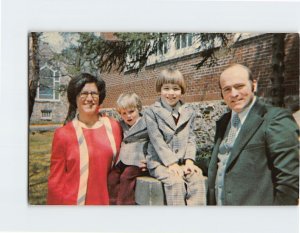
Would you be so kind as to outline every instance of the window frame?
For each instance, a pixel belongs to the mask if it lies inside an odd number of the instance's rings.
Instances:
[[[191,33],[183,33],[185,34],[181,34],[177,36],[176,35],[175,42],[175,48],[176,50],[185,49],[192,46],[193,42],[193,34]]]
[[[52,110],[50,109],[42,109],[41,112],[41,120],[52,120]]]
[[[52,77],[43,77],[45,80],[45,78],[49,78],[53,80],[52,83],[52,98],[41,98],[40,95],[40,84],[41,76],[38,83],[38,85],[36,99],[37,101],[44,102],[60,102],[61,100],[61,96],[59,92],[59,87],[61,80],[61,74],[59,70],[53,68],[47,64],[46,64],[40,68],[40,72],[44,69],[50,69],[53,75]]]

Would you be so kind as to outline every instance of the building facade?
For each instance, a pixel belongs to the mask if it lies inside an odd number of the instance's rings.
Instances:
[[[183,74],[187,82],[187,91],[184,97],[185,101],[191,103],[221,101],[221,95],[218,82],[221,72],[231,63],[240,63],[249,67],[253,72],[254,77],[258,78],[258,96],[269,98],[271,94],[272,62],[272,54],[274,34],[243,34],[243,38],[228,50],[220,50],[217,55],[218,57],[217,63],[212,67],[203,67],[196,69],[194,65],[198,63],[202,54],[194,48],[190,34],[187,34],[165,45],[159,53],[149,58],[146,66],[138,73],[128,70],[122,73],[112,71],[109,73],[101,73],[100,76],[105,80],[107,87],[107,95],[102,106],[103,109],[107,109],[114,108],[117,99],[120,94],[126,92],[136,92],[141,98],[144,105],[149,105],[153,103],[158,96],[155,90],[155,80],[161,70],[170,67],[179,69]],[[38,90],[33,113],[31,119],[32,124],[47,122],[52,122],[59,123],[63,122],[66,116],[68,108],[66,93],[57,92],[57,85],[67,85],[71,77],[61,75],[58,69],[46,64],[40,67],[41,80],[54,88],[47,88],[40,85]],[[286,34],[285,40],[284,57],[285,68],[284,73],[285,106],[295,111],[299,109],[299,35],[295,33]],[[107,38],[112,34],[106,33]]]
[[[178,68],[183,74],[187,82],[187,91],[184,98],[186,102],[195,102],[215,100],[221,100],[221,95],[218,83],[219,77],[222,71],[231,63],[240,63],[249,67],[253,72],[254,77],[258,78],[258,95],[266,98],[270,96],[272,71],[272,50],[273,34],[259,34],[254,36],[249,36],[239,42],[229,51],[220,51],[217,65],[213,67],[203,67],[196,69],[193,65],[199,62],[200,54],[196,52],[177,56],[159,60],[146,66],[141,72],[137,73],[126,72],[121,74],[114,72],[102,74],[102,78],[106,81],[108,90],[106,99],[103,105],[104,108],[109,108],[115,105],[115,102],[119,94],[131,91],[136,92],[142,99],[144,104],[148,105],[154,102],[157,97],[155,89],[155,80],[161,70],[170,67]],[[287,34],[285,41],[285,71],[284,75],[285,101],[286,106],[294,109],[299,107],[299,34]]]

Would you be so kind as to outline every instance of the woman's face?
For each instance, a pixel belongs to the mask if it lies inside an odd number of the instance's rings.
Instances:
[[[76,101],[79,114],[80,115],[85,115],[85,116],[89,115],[93,115],[98,114],[99,108],[99,92],[97,87],[95,83],[86,83],[77,97],[77,99]]]

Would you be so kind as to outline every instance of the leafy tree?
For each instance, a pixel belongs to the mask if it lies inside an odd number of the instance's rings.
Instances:
[[[103,72],[109,72],[113,69],[120,72],[124,71],[126,69],[135,69],[138,73],[146,64],[149,56],[155,54],[159,51],[161,51],[166,41],[173,40],[180,36],[186,35],[188,33],[114,33],[114,39],[107,40],[92,33],[81,33],[80,36],[78,49],[81,51],[86,61],[90,62],[100,69]],[[196,49],[200,52],[201,58],[197,64],[195,65],[197,69],[204,65],[211,66],[215,64],[216,60],[215,52],[218,50],[227,46],[229,39],[232,34],[228,33],[193,33],[194,41],[192,42],[198,46]]]
[[[29,37],[29,107],[28,112],[29,120],[32,114],[35,100],[36,96],[36,92],[38,87],[39,77],[39,66],[38,51],[39,47],[38,44],[39,38],[41,34],[40,33],[32,32]]]

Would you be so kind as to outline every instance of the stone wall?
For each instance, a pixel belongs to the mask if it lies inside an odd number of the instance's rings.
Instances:
[[[199,103],[191,103],[192,107],[194,108],[196,113],[195,124],[195,130],[194,130],[196,137],[197,151],[198,159],[202,158],[209,157],[214,144],[214,140],[216,125],[216,121],[220,119],[223,114],[228,111],[227,107],[223,101],[207,101]]]

